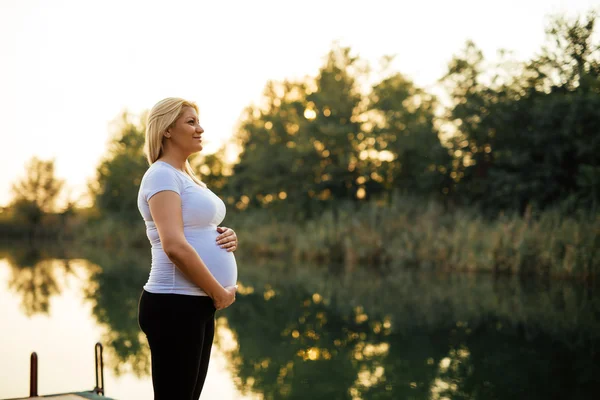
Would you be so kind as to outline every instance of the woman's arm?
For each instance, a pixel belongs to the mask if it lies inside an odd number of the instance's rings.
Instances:
[[[212,298],[217,309],[226,308],[235,301],[235,288],[223,288],[220,283],[216,280],[193,247],[187,241],[184,235],[181,202],[181,197],[173,191],[166,190],[158,193],[151,197],[148,203],[152,217],[157,228],[163,249],[169,258],[187,278],[203,290],[206,294]]]

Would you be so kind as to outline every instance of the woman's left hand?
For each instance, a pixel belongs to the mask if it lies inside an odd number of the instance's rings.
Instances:
[[[229,252],[235,251],[238,246],[238,241],[237,236],[233,230],[229,228],[225,227],[217,227],[217,231],[221,234],[216,238],[217,243],[220,247],[225,249]]]

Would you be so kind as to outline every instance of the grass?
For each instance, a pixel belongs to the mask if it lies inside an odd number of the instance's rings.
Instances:
[[[503,215],[493,220],[485,219],[473,211],[459,210],[448,212],[435,203],[421,203],[415,200],[403,199],[389,206],[367,204],[355,209],[349,206],[327,211],[320,218],[299,223],[287,222],[270,215],[265,211],[244,213],[230,219],[227,223],[236,228],[244,254],[256,257],[283,258],[295,262],[308,262],[316,264],[338,264],[348,272],[362,265],[382,270],[400,268],[435,269],[465,271],[575,278],[589,281],[595,279],[600,271],[600,215],[567,215],[555,210],[546,211],[534,216],[530,212],[525,215]]]
[[[571,214],[555,209],[534,214],[530,211],[524,215],[512,214],[501,215],[494,219],[485,219],[476,210],[460,209],[448,211],[438,204],[405,197],[396,200],[391,204],[383,205],[372,202],[359,205],[341,205],[323,212],[319,217],[297,222],[280,213],[262,209],[230,213],[223,224],[234,228],[240,240],[239,256],[256,258],[279,259],[294,263],[300,262],[336,268],[348,272],[358,268],[386,272],[396,269],[407,269],[483,272],[512,275],[532,275],[544,277],[576,279],[594,283],[600,272],[600,214],[582,212]],[[143,221],[127,222],[119,218],[102,218],[77,215],[71,223],[69,235],[76,246],[90,245],[106,249],[133,248],[145,249],[149,247]],[[27,232],[21,225],[3,219],[0,223],[0,231]],[[46,224],[54,229],[58,224]],[[48,228],[51,238],[54,231]],[[65,237],[58,232],[55,237]]]

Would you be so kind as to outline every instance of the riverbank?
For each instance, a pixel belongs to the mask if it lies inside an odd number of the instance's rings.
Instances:
[[[569,278],[594,282],[600,271],[600,216],[582,212],[578,215],[567,215],[555,210],[546,211],[537,215],[504,215],[492,220],[483,218],[475,212],[465,209],[448,212],[434,203],[427,204],[406,200],[387,206],[366,205],[356,210],[341,208],[323,213],[321,217],[299,224],[278,220],[266,212],[242,215],[227,222],[236,227],[241,247],[255,257],[281,258],[296,262],[307,262],[322,265],[336,264],[349,271],[365,266],[385,272],[395,268],[432,269],[451,271],[489,272],[496,274],[531,275],[558,278]]]
[[[222,224],[235,229],[240,241],[240,253],[247,257],[284,260],[291,263],[302,262],[350,272],[360,268],[386,273],[399,268],[452,271],[485,272],[496,274],[523,275],[562,279],[572,279],[594,284],[600,273],[600,214],[587,212],[567,213],[557,210],[549,210],[538,213],[502,215],[494,219],[483,218],[477,211],[463,208],[450,211],[433,202],[422,202],[415,199],[401,198],[389,205],[378,205],[372,202],[356,206],[347,205],[324,211],[317,217],[298,222],[291,219],[283,211],[257,210],[230,213]],[[84,222],[81,216],[75,216],[68,235],[44,235],[45,240],[61,237],[66,246],[91,246],[109,249],[143,249],[149,247],[143,222],[126,223],[117,218],[87,218]],[[18,225],[14,232],[27,231]],[[5,221],[4,225],[9,232],[10,222]]]

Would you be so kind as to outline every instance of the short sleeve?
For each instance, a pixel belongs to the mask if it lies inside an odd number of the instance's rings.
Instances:
[[[162,191],[173,191],[180,195],[181,195],[181,182],[177,174],[177,172],[168,168],[157,168],[149,173],[143,183],[143,189],[142,191],[143,197],[147,203],[153,195]]]

